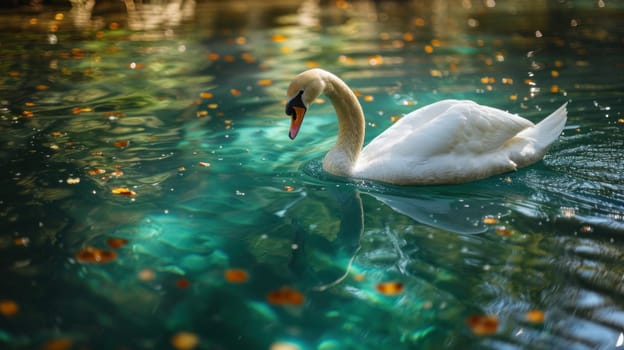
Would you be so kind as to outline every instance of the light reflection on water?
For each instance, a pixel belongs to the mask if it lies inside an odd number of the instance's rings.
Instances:
[[[303,349],[456,348],[613,348],[624,330],[621,257],[623,222],[621,80],[621,28],[616,26],[618,10],[572,2],[552,6],[538,0],[525,7],[494,2],[338,2],[322,6],[312,0],[301,3],[207,3],[177,2],[177,17],[119,13],[112,4],[78,18],[64,10],[3,15],[6,30],[0,38],[5,59],[0,62],[1,215],[6,225],[0,236],[1,261],[6,273],[0,300],[15,300],[21,308],[17,316],[0,315],[0,341],[10,348],[29,348],[65,337],[79,348],[161,348],[179,330],[199,335],[201,348],[267,349],[276,342],[291,342]],[[287,139],[288,122],[281,103],[287,84],[296,73],[318,64],[341,75],[359,94],[368,118],[367,141],[390,125],[392,118],[441,98],[469,98],[538,120],[566,100],[571,100],[569,126],[542,162],[517,172],[463,185],[407,188],[335,178],[321,172],[319,159],[332,145],[336,125],[328,102],[315,103],[296,143]],[[75,254],[86,246],[104,247],[112,236],[130,240],[112,264],[78,264]],[[281,307],[266,302],[266,294],[287,285],[304,293],[305,305]],[[495,335],[475,336],[464,322],[468,316],[493,313],[500,321]],[[223,270],[233,267],[246,269],[251,279],[240,285],[223,282]],[[401,281],[404,291],[396,297],[377,293],[378,282]],[[544,310],[546,322],[536,325],[524,319],[526,310]],[[114,195],[110,190],[123,186],[137,192],[135,197]]]

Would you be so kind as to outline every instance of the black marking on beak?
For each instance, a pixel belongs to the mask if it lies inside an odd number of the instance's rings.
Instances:
[[[302,96],[304,92],[304,90],[300,90],[297,95],[296,95],[289,100],[286,104],[285,111],[285,113],[294,119],[298,118],[294,108],[292,107],[299,107],[305,109],[303,110],[307,110],[307,108],[304,103],[302,99]]]

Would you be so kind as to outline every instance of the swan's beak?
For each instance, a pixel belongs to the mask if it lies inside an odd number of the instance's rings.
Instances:
[[[285,111],[287,115],[292,116],[290,129],[289,134],[290,139],[293,139],[297,136],[307,109],[302,99],[302,96],[304,91],[300,90],[298,94],[292,98],[287,102]]]
[[[306,110],[304,107],[293,107],[294,113],[292,116],[290,129],[289,134],[290,139],[295,139],[298,133],[304,117]]]

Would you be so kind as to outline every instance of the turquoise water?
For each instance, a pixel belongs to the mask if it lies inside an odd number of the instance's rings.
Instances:
[[[524,7],[492,1],[372,2],[333,2],[322,5],[309,1],[265,3],[185,2],[184,10],[128,13],[121,2],[98,3],[90,16],[69,7],[31,9],[6,8],[0,16],[0,259],[3,276],[0,286],[0,344],[6,349],[183,349],[176,337],[187,333],[198,349],[281,349],[611,349],[624,346],[624,181],[623,8],[615,1],[535,1]],[[288,139],[289,118],[284,115],[285,90],[294,75],[316,65],[340,75],[359,94],[367,119],[367,141],[382,132],[398,116],[443,98],[464,98],[511,111],[536,122],[568,100],[569,125],[543,161],[523,170],[464,185],[425,187],[402,187],[338,178],[323,173],[319,161],[333,143],[337,128],[330,103],[321,100],[311,108],[296,141]],[[466,322],[478,315],[496,316],[496,329],[478,335]],[[109,263],[90,263],[79,259],[88,246],[117,254]],[[268,295],[286,286],[304,298],[280,305]],[[242,283],[229,282],[223,274],[231,269],[243,269],[249,277]],[[395,296],[377,291],[387,281],[403,287]],[[532,309],[543,313],[544,321],[530,322],[525,314]],[[109,247],[111,237],[128,240],[121,248]]]

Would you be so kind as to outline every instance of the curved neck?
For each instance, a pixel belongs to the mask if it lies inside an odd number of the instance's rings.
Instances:
[[[325,170],[338,175],[349,176],[352,168],[359,155],[363,145],[365,132],[365,121],[363,111],[357,98],[350,88],[340,79],[331,73],[325,76],[325,86],[324,93],[331,101],[337,114],[338,122],[338,136],[336,144],[328,153],[325,157],[323,163]]]

